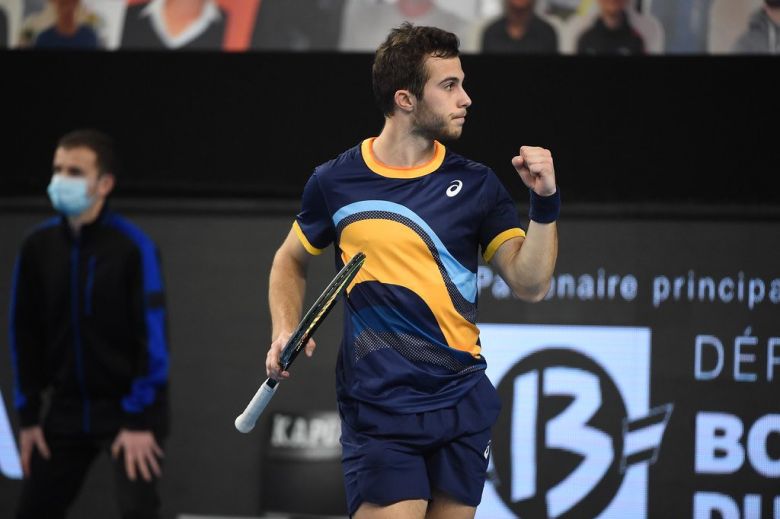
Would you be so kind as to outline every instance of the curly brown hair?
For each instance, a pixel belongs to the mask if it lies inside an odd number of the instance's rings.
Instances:
[[[459,56],[459,40],[455,34],[435,27],[415,26],[407,21],[400,26],[392,29],[387,38],[377,49],[372,69],[373,89],[376,102],[385,116],[391,116],[395,108],[394,96],[396,91],[404,89],[409,91],[418,98],[422,97],[424,85],[428,79],[428,72],[425,65],[427,57],[450,58]]]

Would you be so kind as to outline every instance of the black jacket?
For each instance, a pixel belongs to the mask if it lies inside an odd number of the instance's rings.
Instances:
[[[165,433],[167,426],[168,347],[162,276],[157,250],[153,242],[135,225],[105,209],[97,221],[82,228],[79,238],[74,237],[64,217],[55,217],[35,228],[23,243],[15,268],[11,297],[10,341],[15,374],[14,401],[22,426],[38,424],[43,418],[45,427],[63,433],[113,433],[121,427]]]
[[[518,40],[511,38],[506,30],[507,18],[503,17],[490,24],[482,34],[482,52],[489,53],[503,53],[554,54],[558,52],[558,36],[553,26],[538,16],[533,15],[523,37]]]
[[[643,37],[631,25],[625,12],[621,15],[622,21],[619,27],[612,29],[605,24],[601,17],[597,17],[593,25],[580,36],[577,43],[577,54],[606,55],[640,55],[646,53],[645,43]]]

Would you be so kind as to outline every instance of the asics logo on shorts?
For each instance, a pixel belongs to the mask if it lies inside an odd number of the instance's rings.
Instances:
[[[490,452],[491,443],[490,440],[489,440],[484,452],[484,458],[487,459],[489,458]]]
[[[461,191],[463,184],[462,180],[453,180],[445,192],[448,197],[453,197],[457,195]]]

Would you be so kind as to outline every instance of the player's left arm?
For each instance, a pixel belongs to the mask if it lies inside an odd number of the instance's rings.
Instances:
[[[553,213],[547,208],[535,212],[532,201],[531,220],[525,237],[512,238],[503,243],[497,250],[491,261],[505,281],[520,298],[529,301],[540,301],[548,290],[557,257],[558,246],[556,220],[557,212]],[[552,156],[549,150],[540,147],[522,146],[519,154],[512,159],[512,163],[525,185],[544,201],[554,200],[557,190]]]

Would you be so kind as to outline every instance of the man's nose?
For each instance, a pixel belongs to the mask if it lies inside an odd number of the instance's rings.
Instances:
[[[472,102],[471,98],[468,95],[465,90],[464,88],[462,92],[461,106],[465,108],[471,106]]]

